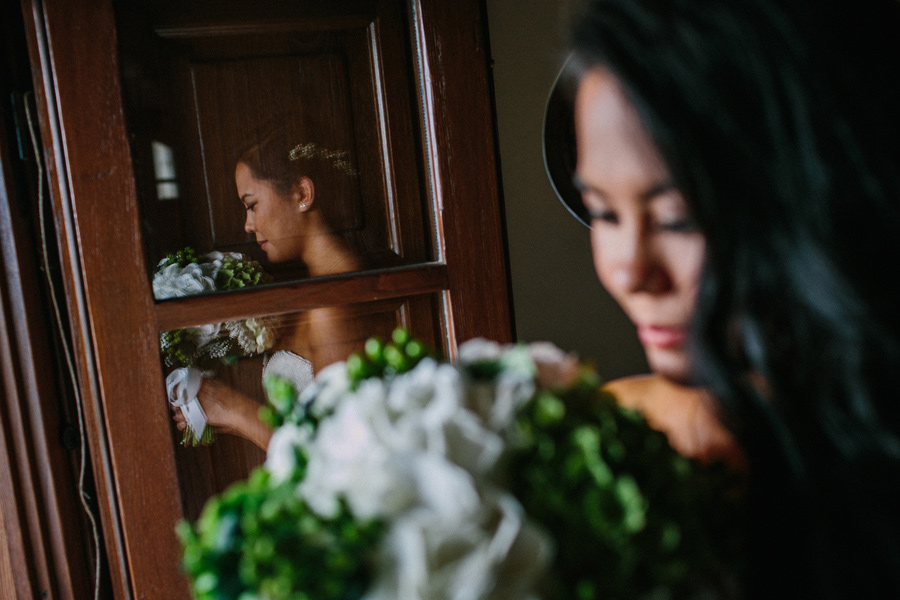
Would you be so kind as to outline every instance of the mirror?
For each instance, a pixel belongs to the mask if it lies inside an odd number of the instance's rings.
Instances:
[[[202,2],[147,1],[121,2],[116,6],[124,98],[140,204],[147,263],[154,266],[168,254],[189,246],[200,252],[237,252],[262,264],[274,283],[430,261],[436,256],[426,204],[418,110],[410,101],[419,90],[404,4],[396,2],[278,3],[223,2],[212,11]]]
[[[585,226],[590,227],[588,214],[581,200],[581,195],[575,186],[573,180],[576,168],[577,158],[573,103],[574,103],[575,85],[570,58],[563,65],[553,85],[546,104],[543,125],[543,158],[548,177],[557,196],[569,212]]]
[[[438,295],[423,295],[409,299],[388,300],[317,309],[280,315],[260,315],[223,323],[211,323],[192,328],[163,332],[160,337],[160,358],[169,377],[181,367],[191,366],[204,371],[204,376],[214,380],[218,394],[235,394],[255,414],[266,403],[262,379],[267,369],[300,382],[307,381],[310,374],[363,349],[366,339],[375,335],[389,340],[393,330],[401,326],[417,332],[417,336],[430,348],[441,348],[440,317],[440,299]],[[265,453],[247,431],[216,431],[214,437],[196,445],[186,430],[179,430],[173,419],[173,437],[177,446],[176,461],[185,513],[190,518],[196,518],[207,498],[224,490],[230,483],[247,477],[252,469],[263,462]]]
[[[205,2],[201,0],[122,0],[115,3],[123,97],[138,196],[145,256],[156,301],[258,286],[283,286],[313,279],[434,261],[437,256],[434,219],[427,194],[420,110],[414,101],[421,93],[407,4],[396,1],[281,2],[277,0]],[[442,299],[427,293],[414,298],[362,303],[344,297],[339,305],[275,316],[261,315],[160,333],[161,357],[167,378],[186,365],[203,370],[217,383],[208,385],[255,409],[265,401],[260,377],[267,363],[280,351],[306,359],[315,371],[360,349],[371,334],[388,337],[394,328],[404,325],[439,349]],[[195,518],[206,499],[247,474],[265,458],[258,439],[241,432],[224,433],[208,446],[182,446],[175,455],[185,515]],[[184,435],[173,421],[173,441],[181,444]]]

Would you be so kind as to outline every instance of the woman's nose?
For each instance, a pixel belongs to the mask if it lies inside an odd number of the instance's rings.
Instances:
[[[668,291],[671,281],[665,269],[656,258],[651,249],[642,244],[637,246],[632,254],[618,265],[614,277],[618,278],[623,289],[630,293],[642,293],[658,294]]]
[[[244,229],[247,233],[253,233],[255,230],[253,222],[251,216],[253,214],[247,211],[245,220]]]
[[[657,294],[666,292],[671,286],[671,280],[662,261],[660,261],[648,237],[638,230],[622,237],[617,241],[615,249],[610,249],[611,258],[610,283],[623,293],[644,293]]]

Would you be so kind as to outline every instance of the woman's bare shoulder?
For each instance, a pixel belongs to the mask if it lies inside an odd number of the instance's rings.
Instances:
[[[603,389],[613,395],[619,404],[627,408],[637,409],[643,405],[646,398],[653,393],[661,383],[661,377],[657,375],[649,374],[625,377],[613,380],[605,383]]]
[[[612,380],[603,387],[612,394],[619,405],[641,412],[651,427],[665,434],[673,448],[683,455],[706,462],[716,459],[724,461],[740,471],[745,469],[745,461],[732,435],[717,418],[715,401],[704,389],[683,386],[657,375],[645,375]]]

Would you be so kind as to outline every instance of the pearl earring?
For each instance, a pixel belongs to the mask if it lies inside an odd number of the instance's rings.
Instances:
[[[299,205],[299,207],[301,210],[305,210],[307,207],[307,203],[304,202]]]

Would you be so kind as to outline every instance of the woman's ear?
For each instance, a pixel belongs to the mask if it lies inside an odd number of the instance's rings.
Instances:
[[[315,187],[313,182],[308,176],[302,176],[297,178],[291,188],[291,198],[296,204],[298,209],[302,212],[309,210],[313,205],[315,197]]]

